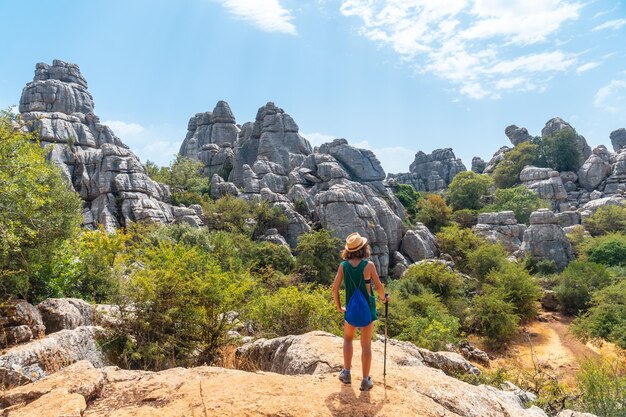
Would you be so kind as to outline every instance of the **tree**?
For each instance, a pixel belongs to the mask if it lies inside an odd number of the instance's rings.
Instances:
[[[0,116],[0,297],[19,296],[33,300],[37,300],[50,295],[50,291],[45,274],[40,273],[48,268],[56,249],[77,232],[81,221],[81,201],[63,178],[60,169],[46,160],[47,151],[37,144],[38,137],[37,133],[24,133],[19,121],[6,111],[1,111]]]
[[[543,292],[537,282],[528,272],[524,267],[519,264],[510,262],[504,262],[497,269],[493,269],[487,276],[487,281],[493,283],[503,297],[503,300],[510,303],[514,306],[514,312],[524,323],[536,317],[538,310],[538,301]]]
[[[590,261],[608,266],[626,266],[626,235],[619,233],[612,233],[594,239],[587,246],[586,254]]]
[[[454,210],[468,209],[472,209],[476,210],[480,208],[484,205],[484,197],[489,193],[489,189],[493,186],[494,182],[490,176],[476,173],[471,171],[464,171],[455,176],[449,186],[447,196],[447,201]]]
[[[442,227],[448,224],[450,217],[452,213],[452,209],[447,206],[443,198],[437,194],[428,194],[425,199],[418,201],[417,210],[416,221],[421,222],[433,232],[437,232]]]
[[[483,238],[475,234],[471,229],[460,228],[456,223],[441,229],[436,236],[440,252],[450,255],[455,263],[457,269],[465,273],[471,273],[472,271],[468,263],[468,255],[487,242]]]
[[[477,296],[473,300],[471,317],[475,331],[479,334],[486,336],[488,345],[493,348],[502,347],[502,344],[509,341],[516,335],[519,322],[519,316],[515,314],[515,309],[514,305],[504,299],[504,295],[501,290],[493,289],[488,289],[484,295]]]
[[[413,186],[406,184],[398,184],[393,192],[404,207],[409,218],[412,219],[414,218],[417,212],[417,204],[419,200],[423,198],[420,193],[415,190]]]
[[[536,192],[535,192],[522,185],[517,187],[507,188],[500,188],[495,191],[493,203],[486,206],[480,211],[485,212],[513,211],[518,222],[528,224],[530,215],[534,211],[540,208],[550,208],[550,204],[546,201],[541,199]]]
[[[502,244],[498,242],[497,244],[486,243],[467,253],[467,263],[472,274],[472,276],[484,281],[492,270],[496,270],[507,262],[508,253]]]
[[[568,128],[559,130],[550,136],[535,139],[534,141],[538,146],[538,155],[536,165],[542,167],[547,167],[552,168],[558,171],[576,171],[580,165],[581,154],[577,146],[577,141],[578,135],[574,129]]]
[[[172,202],[177,205],[185,204],[183,205],[199,204],[208,198],[209,192],[209,180],[202,173],[203,166],[202,162],[193,160],[181,155],[177,155],[175,160],[171,163],[169,167],[159,167],[155,164],[149,161],[146,164],[146,169],[150,177],[154,180],[168,185],[172,194]]]
[[[323,284],[329,284],[333,282],[336,271],[340,262],[339,252],[341,240],[332,236],[330,232],[324,228],[318,231],[313,231],[301,235],[296,249],[297,255],[297,260],[301,271],[306,275],[309,280]]]
[[[493,177],[497,188],[508,188],[513,186],[519,182],[519,174],[526,165],[534,165],[537,159],[539,150],[539,145],[528,142],[523,142],[514,147],[512,150],[505,154],[505,159],[497,165],[493,173]]]
[[[578,260],[570,263],[567,267],[561,274],[559,283],[554,289],[562,309],[564,313],[572,315],[576,314],[587,309],[591,300],[593,292],[608,286],[611,282],[611,276],[603,265]]]

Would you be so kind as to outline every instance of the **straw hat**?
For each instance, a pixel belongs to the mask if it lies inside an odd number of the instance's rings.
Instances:
[[[346,239],[345,250],[349,252],[353,252],[357,251],[362,248],[368,243],[368,239],[359,235],[360,234],[356,232],[349,235]]]

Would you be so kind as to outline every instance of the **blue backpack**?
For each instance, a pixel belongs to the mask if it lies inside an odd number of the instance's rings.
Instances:
[[[359,287],[355,286],[355,290],[350,299],[346,307],[345,320],[351,325],[355,327],[367,327],[372,321],[372,315],[369,304]]]

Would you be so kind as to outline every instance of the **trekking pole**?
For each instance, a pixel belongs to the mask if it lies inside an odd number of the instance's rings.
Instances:
[[[386,357],[387,337],[387,330],[388,310],[388,306],[389,302],[388,297],[388,293],[385,293],[386,302],[385,305],[385,323],[384,334],[385,338],[384,343],[384,364],[383,377],[385,381],[386,379]]]

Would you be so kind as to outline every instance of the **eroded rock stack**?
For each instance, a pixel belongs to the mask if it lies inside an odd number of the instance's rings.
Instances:
[[[388,178],[393,178],[399,183],[412,185],[416,190],[421,191],[434,192],[446,189],[456,174],[467,170],[460,159],[456,157],[451,148],[444,149],[438,149],[429,154],[420,151],[416,153],[415,158],[409,168],[409,173],[393,174],[388,174]]]
[[[483,213],[479,214],[477,223],[473,228],[474,232],[478,235],[483,237],[493,243],[501,243],[510,254],[516,253],[521,247],[526,226],[517,222],[514,212],[510,211],[504,211],[493,213]]]
[[[99,224],[110,230],[123,226],[130,221],[146,220],[166,223],[176,221],[177,217],[168,203],[170,196],[168,188],[150,179],[139,160],[108,126],[101,124],[99,119],[94,113],[94,103],[86,82],[77,65],[54,59],[52,65],[37,63],[34,79],[23,90],[19,108],[22,119],[30,130],[40,132],[41,145],[50,149],[49,159],[60,167],[65,177],[84,201],[83,217],[85,227],[96,228]],[[181,217],[191,216],[195,222],[200,222],[195,213],[184,212]]]
[[[530,214],[530,226],[524,231],[523,242],[520,248],[520,254],[522,258],[527,255],[538,260],[542,260],[553,261],[558,271],[562,271],[570,261],[574,259],[574,253],[570,243],[559,223],[557,216],[551,211],[547,209],[541,209]]]

